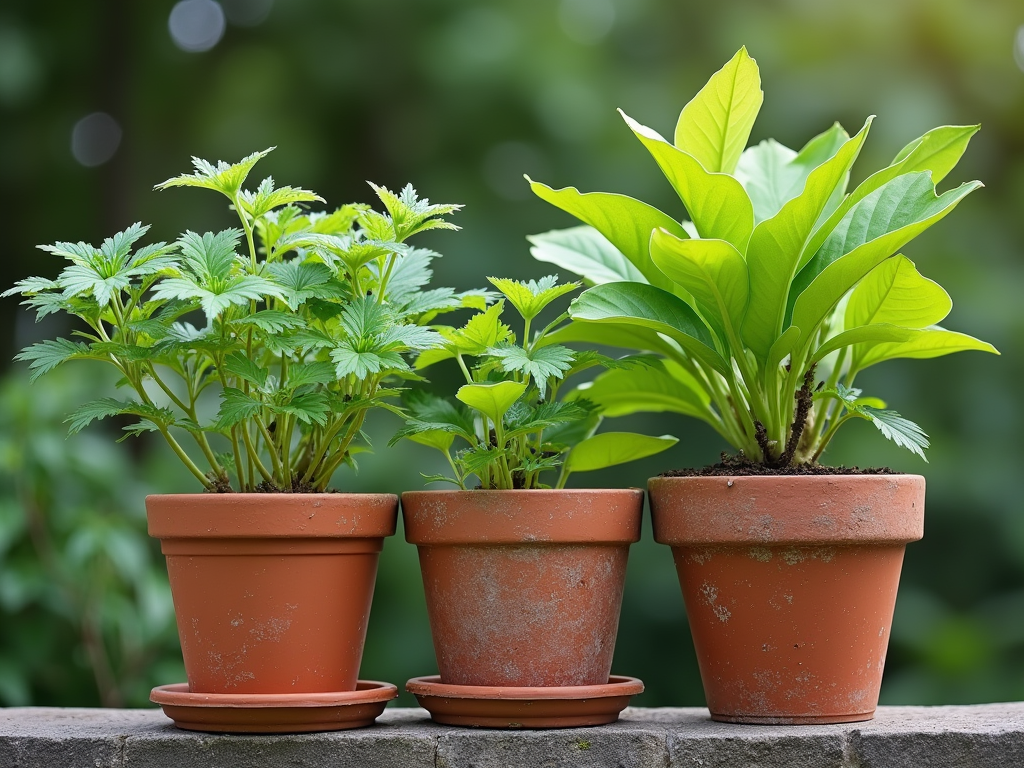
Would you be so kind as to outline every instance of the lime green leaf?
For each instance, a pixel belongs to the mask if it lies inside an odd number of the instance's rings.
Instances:
[[[574,353],[566,347],[554,345],[540,347],[529,352],[518,346],[510,344],[490,348],[485,352],[499,361],[501,369],[506,372],[516,371],[533,378],[540,392],[540,397],[544,399],[549,376],[559,380],[573,365]]]
[[[588,322],[575,317],[573,322],[547,335],[541,340],[541,344],[566,343],[583,343],[592,345],[597,344],[640,351],[655,352],[670,356],[679,354],[678,347],[652,330],[634,325],[618,324],[607,322]]]
[[[951,212],[966,195],[981,186],[979,182],[970,182],[936,197],[928,173],[901,176],[867,196],[853,209],[795,280],[792,291],[796,296],[792,324],[808,332],[812,332],[835,307],[841,298],[875,267],[912,239]]]
[[[162,190],[170,187],[185,186],[206,188],[221,192],[233,201],[249,173],[258,161],[270,153],[275,147],[271,147],[263,151],[253,153],[233,165],[220,160],[216,165],[196,157],[191,158],[195,170],[194,174],[180,175],[155,186],[155,189]]]
[[[685,288],[694,299],[703,316],[709,320],[723,342],[729,338],[726,328],[738,331],[748,302],[748,283],[747,264],[734,246],[724,240],[710,239],[692,239],[680,240],[664,230],[658,229],[652,235],[651,250],[652,260],[669,278]]]
[[[393,239],[400,242],[417,233],[433,229],[441,229],[458,230],[458,227],[440,218],[460,210],[464,206],[455,204],[431,204],[427,198],[420,199],[411,184],[407,184],[398,195],[385,188],[368,182],[388,210],[387,222],[390,226],[390,237],[382,237],[378,239]],[[363,219],[374,212],[368,211],[362,215]]]
[[[805,246],[801,262],[805,262],[814,255],[839,223],[853,207],[868,195],[902,174],[931,171],[933,184],[938,184],[956,164],[966,149],[970,139],[980,126],[944,126],[929,131],[906,146],[889,166],[871,175],[854,190],[816,231]]]
[[[742,153],[763,100],[758,67],[743,46],[722,69],[715,73],[697,95],[683,108],[676,125],[674,141],[676,147],[694,157],[710,172],[732,173]]]
[[[784,323],[792,281],[800,266],[799,261],[803,246],[837,186],[843,183],[863,144],[871,124],[870,118],[859,133],[844,144],[834,156],[810,172],[802,192],[783,206],[779,213],[757,225],[751,236],[747,252],[750,300],[742,326],[742,339],[760,361],[766,360],[772,345],[784,329]]]
[[[461,387],[456,394],[458,400],[480,412],[495,423],[499,423],[512,404],[525,392],[527,385],[522,383],[506,381],[497,383],[481,384],[468,384]]]
[[[944,289],[936,283],[922,276],[916,269],[914,263],[903,255],[899,254],[875,267],[854,289],[847,304],[845,316],[845,327],[850,328],[875,323],[890,323],[911,328],[924,328],[941,322],[948,314],[952,307],[951,299]]]
[[[849,138],[848,133],[836,122],[831,128],[812,139],[798,153],[771,139],[766,140],[745,150],[734,173],[743,186],[752,202],[756,224],[777,214],[785,203],[800,194],[811,171],[831,158]]]
[[[680,198],[702,238],[714,238],[729,241],[741,252],[745,252],[754,223],[752,204],[741,184],[732,176],[707,170],[691,155],[673,146],[654,130],[640,124],[620,110],[620,114],[637,137],[649,151]],[[679,238],[688,237],[674,230],[679,227],[663,227]]]
[[[260,184],[255,192],[240,190],[238,194],[238,201],[243,211],[253,219],[260,218],[276,208],[302,202],[325,202],[321,197],[312,192],[298,188],[284,187],[275,189],[273,178],[268,176]]]
[[[816,363],[829,354],[844,347],[867,343],[894,342],[902,342],[914,337],[916,330],[887,323],[872,323],[867,325],[854,328],[838,334],[827,341],[812,354],[809,363]]]
[[[580,193],[574,186],[556,190],[543,184],[530,180],[531,189],[539,197],[573,215],[585,223],[593,227],[618,249],[651,284],[670,290],[672,285],[650,261],[649,244],[652,231],[657,228],[663,228],[682,238],[687,236],[681,225],[669,216],[657,209],[628,196],[608,193]]]
[[[407,369],[407,365],[398,352],[372,351],[362,351],[356,348],[351,341],[340,342],[331,352],[331,358],[336,365],[335,371],[338,379],[352,374],[359,380],[365,379],[372,375],[395,371],[403,371]]]
[[[16,355],[15,360],[29,362],[29,367],[32,372],[30,379],[32,381],[68,360],[86,358],[91,356],[89,348],[86,344],[77,342],[62,338],[52,340],[45,340],[34,344],[26,348]]]
[[[301,258],[271,263],[266,268],[281,291],[284,299],[290,309],[294,310],[311,298],[325,299],[339,298],[344,295],[337,284],[332,283],[333,273],[327,266],[317,263],[304,263]]]
[[[927,359],[963,351],[979,351],[1000,354],[993,345],[964,334],[936,327],[914,330],[906,341],[889,343],[862,344],[855,349],[853,365],[860,370],[886,360],[901,358]]]
[[[729,373],[728,365],[713,347],[713,340],[708,328],[692,308],[677,296],[654,286],[636,283],[611,283],[588,289],[571,303],[569,313],[572,318],[595,323],[613,323],[617,325],[635,325],[667,335],[692,355],[724,375]]]
[[[622,416],[640,412],[673,412],[704,419],[709,417],[709,395],[696,380],[675,363],[666,361],[658,365],[632,369],[619,369],[603,372],[592,382],[580,385],[572,396],[586,398],[600,407],[602,415],[613,417]]]
[[[877,409],[869,406],[861,405],[854,412],[869,420],[885,437],[891,440],[897,445],[911,451],[927,462],[924,452],[929,446],[928,437],[918,425],[902,417],[896,411]]]
[[[489,281],[514,305],[524,319],[530,320],[537,316],[550,302],[561,296],[571,292],[580,287],[580,283],[573,282],[559,285],[557,276],[550,275],[539,280],[519,281],[503,278],[488,277]]]
[[[589,285],[620,281],[647,282],[643,274],[602,234],[589,225],[560,230],[556,230],[526,237],[532,244],[531,253],[536,260],[551,263],[580,276]]]
[[[565,462],[567,472],[577,472],[598,470],[647,457],[664,451],[677,443],[678,439],[669,435],[657,437],[634,433],[610,432],[591,436],[577,444],[570,452]]]

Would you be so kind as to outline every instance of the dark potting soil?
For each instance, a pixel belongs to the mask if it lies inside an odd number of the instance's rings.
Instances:
[[[770,467],[751,461],[743,456],[732,456],[722,453],[720,463],[699,468],[688,468],[673,470],[662,473],[659,477],[749,476],[833,475],[880,475],[897,474],[893,469],[886,467],[871,467],[867,468],[839,466],[829,466],[805,463],[792,465],[785,467]]]

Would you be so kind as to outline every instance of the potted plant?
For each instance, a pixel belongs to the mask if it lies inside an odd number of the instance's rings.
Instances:
[[[398,500],[395,495],[328,493],[334,471],[368,448],[361,427],[370,409],[393,409],[394,380],[414,376],[404,356],[438,347],[444,339],[423,324],[438,314],[465,305],[484,306],[484,297],[445,289],[424,290],[434,252],[408,246],[408,238],[427,229],[455,228],[442,218],[461,206],[431,205],[408,186],[399,194],[373,186],[387,213],[356,203],[323,213],[306,212],[304,204],[323,201],[314,193],[264,180],[252,191],[243,187],[248,174],[269,149],[232,164],[194,160],[195,173],[170,179],[157,187],[204,187],[226,196],[240,226],[202,235],[188,230],[175,242],[136,246],[148,229],[138,223],[95,246],[63,242],[41,248],[70,262],[56,279],[28,278],[5,293],[21,293],[41,317],[63,311],[82,323],[74,336],[32,344],[19,355],[38,376],[69,360],[91,359],[115,366],[130,397],[88,402],[68,418],[72,434],[99,418],[128,416],[125,435],[159,432],[206,493],[151,496],[146,499],[150,530],[166,556],[188,684],[155,688],[153,696],[182,727],[215,730],[324,730],[368,724],[398,692],[394,685],[357,680],[382,538],[394,534]]]
[[[535,193],[590,225],[533,237],[535,256],[581,275],[592,285],[568,309],[574,322],[551,340],[593,342],[659,353],[661,365],[605,372],[581,393],[613,415],[642,411],[673,412],[705,420],[740,453],[713,468],[664,475],[649,482],[656,540],[672,545],[711,715],[716,720],[762,723],[838,722],[871,719],[876,705],[905,544],[923,535],[924,477],[823,467],[818,462],[839,427],[854,418],[867,419],[891,440],[923,457],[928,441],[922,429],[853,386],[860,371],[892,358],[928,358],[963,350],[997,351],[989,344],[938,326],[952,308],[948,294],[898,251],[950,211],[980,183],[972,181],[938,195],[934,186],[955,166],[977,126],[935,128],[907,145],[892,162],[847,193],[849,174],[871,126],[871,117],[853,138],[836,124],[795,152],[772,140],[744,149],[762,99],[758,68],[743,49],[682,109],[672,143],[623,114],[627,124],[653,156],[691,217],[683,222],[630,197],[532,185]]]
[[[630,543],[639,539],[644,494],[640,489],[566,490],[566,481],[572,472],[596,470],[656,453],[676,443],[676,438],[623,433],[595,433],[601,421],[599,410],[585,398],[558,399],[566,377],[596,366],[627,369],[647,362],[641,359],[615,361],[591,351],[577,352],[548,340],[566,320],[564,312],[533,335],[530,325],[553,300],[579,287],[577,283],[558,285],[554,276],[527,282],[490,278],[504,298],[471,318],[463,328],[440,328],[445,345],[418,356],[418,370],[444,359],[455,359],[466,381],[451,400],[420,392],[407,397],[408,423],[395,439],[406,437],[442,451],[453,474],[426,478],[453,483],[458,489],[405,492],[401,499],[407,539],[418,546],[439,676],[409,680],[407,687],[440,723],[497,727],[561,727],[612,722],[643,684],[633,678],[609,678]],[[522,315],[520,340],[501,319],[506,300]]]

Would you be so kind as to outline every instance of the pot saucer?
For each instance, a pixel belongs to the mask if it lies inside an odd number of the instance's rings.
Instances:
[[[497,728],[559,728],[602,725],[615,722],[632,697],[645,689],[641,680],[631,677],[611,676],[608,683],[602,685],[543,687],[477,686],[442,684],[438,675],[409,679],[405,689],[415,695],[421,706],[428,710],[435,722],[449,725]]]
[[[291,733],[340,730],[370,726],[383,711],[389,701],[398,696],[397,687],[390,683],[360,680],[355,691],[320,693],[270,694],[219,694],[190,692],[187,683],[158,686],[152,690],[150,700],[160,705],[167,716],[181,729],[225,733]]]

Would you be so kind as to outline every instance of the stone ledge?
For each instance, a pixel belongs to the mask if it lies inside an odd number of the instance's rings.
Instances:
[[[452,728],[431,723],[423,709],[388,709],[375,727],[328,734],[269,736],[236,736],[199,734],[178,730],[157,710],[121,710],[30,708],[0,709],[0,768],[519,768],[546,768],[588,766],[616,768],[1007,768],[1024,765],[1024,703],[966,706],[924,707],[881,707],[874,722],[844,725],[787,727],[729,725],[710,722],[705,708],[626,709],[620,722],[610,726],[549,731],[496,731]]]

